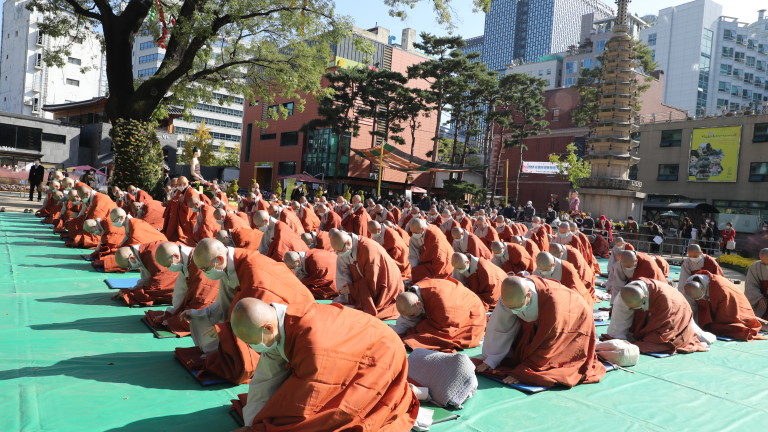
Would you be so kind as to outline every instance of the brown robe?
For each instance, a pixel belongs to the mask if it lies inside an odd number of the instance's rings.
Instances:
[[[310,291],[316,299],[331,299],[337,297],[338,293],[336,285],[336,265],[337,257],[335,253],[319,249],[312,249],[305,252],[304,265],[304,269],[307,275],[301,281]]]
[[[535,260],[529,253],[524,246],[519,245],[515,243],[507,243],[506,245],[508,257],[507,261],[503,263],[502,270],[509,274],[516,274],[523,271],[531,273],[535,270]]]
[[[479,258],[476,272],[468,276],[466,282],[466,287],[476,294],[483,304],[485,311],[493,310],[501,294],[501,285],[507,276],[506,272],[488,260],[483,258]]]
[[[285,253],[291,251],[307,251],[308,248],[299,235],[285,223],[281,221],[276,221],[274,229],[274,235],[272,241],[269,246],[268,251],[265,255],[282,264]]]
[[[348,297],[348,303],[360,310],[381,319],[395,319],[398,315],[395,303],[396,296],[404,290],[404,286],[400,271],[396,263],[376,241],[363,237],[359,237],[355,264],[348,267],[352,278],[352,283]]]
[[[395,229],[387,227],[384,231],[384,237],[383,246],[389,256],[394,260],[401,272],[402,279],[407,280],[411,279],[411,265],[408,257],[409,253],[409,249],[408,245],[395,230]]]
[[[758,335],[762,327],[744,293],[740,291],[725,277],[703,270],[696,273],[709,277],[708,295],[704,298],[696,301],[698,308],[698,323],[701,328],[714,334],[746,341],[766,338]]]
[[[451,262],[453,251],[451,244],[447,241],[441,231],[436,226],[427,224],[424,234],[424,243],[420,250],[419,264],[412,268],[412,281],[417,282],[423,279],[428,278],[439,279],[446,278],[452,275],[453,269]]]
[[[128,306],[132,306],[136,305],[143,306],[148,306],[160,304],[171,304],[174,285],[178,274],[170,271],[166,268],[159,265],[155,259],[155,254],[159,245],[164,243],[166,240],[148,243],[138,246],[138,259],[150,274],[151,276],[150,280],[142,285],[132,289],[120,289],[116,297],[122,298]]]

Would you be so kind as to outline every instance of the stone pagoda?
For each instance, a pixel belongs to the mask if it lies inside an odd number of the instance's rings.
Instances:
[[[638,74],[636,70],[638,63],[634,58],[633,40],[628,33],[628,22],[627,11],[630,0],[616,0],[618,8],[611,39],[606,43],[603,59],[603,73],[601,81],[601,95],[597,121],[592,128],[591,135],[587,142],[587,149],[585,157],[591,164],[591,177],[580,181],[581,208],[592,213],[594,216],[602,214],[612,220],[624,220],[631,215],[637,220],[641,221],[642,205],[647,194],[639,192],[643,183],[629,179],[630,167],[639,163],[639,158],[631,155],[640,143],[632,138],[638,127],[635,121],[637,112],[634,108],[638,97]]]

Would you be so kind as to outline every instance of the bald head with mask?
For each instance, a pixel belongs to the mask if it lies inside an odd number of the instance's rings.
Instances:
[[[648,298],[647,289],[642,281],[632,281],[620,289],[620,296],[625,305],[632,310],[638,310],[643,308],[646,303],[647,305]]]
[[[116,228],[120,228],[124,227],[125,223],[127,223],[127,219],[128,217],[126,213],[122,208],[116,207],[110,211],[109,216],[111,222]]]
[[[214,238],[219,241],[223,244],[228,247],[234,247],[234,243],[228,230],[220,230],[215,233]]]
[[[514,312],[518,312],[522,311],[529,306],[532,300],[531,287],[533,283],[523,277],[512,276],[507,278],[502,282],[500,302],[507,308]]]
[[[347,233],[343,231],[336,229],[332,229],[329,233],[331,248],[336,252],[339,257],[346,257],[350,255],[352,250],[353,244],[352,237]]]
[[[416,294],[412,292],[402,292],[396,298],[396,307],[400,315],[410,318],[414,318],[418,317],[424,313],[424,308],[422,302]]]
[[[279,326],[277,312],[272,306],[260,300],[253,298],[243,298],[234,307],[231,317],[231,324],[234,334],[258,353],[264,353],[274,348],[281,339],[279,332]]]
[[[226,246],[221,242],[212,238],[205,238],[200,241],[195,248],[193,255],[193,261],[200,270],[204,272],[207,277],[212,280],[219,280],[225,276],[228,263],[228,251]]]
[[[165,242],[158,246],[155,252],[155,260],[160,266],[164,267],[173,272],[180,272],[183,267],[183,262],[179,246],[177,244],[170,242]]]
[[[133,248],[127,247],[120,247],[115,253],[115,261],[118,266],[123,269],[128,270],[136,269],[140,268],[141,264],[138,257],[134,253]]]
[[[265,233],[268,230],[270,221],[272,218],[268,212],[264,210],[261,210],[254,212],[253,217],[254,224],[257,229]]]
[[[103,234],[103,230],[100,223],[94,219],[87,219],[83,225],[83,229],[86,233],[97,236],[101,236]]]

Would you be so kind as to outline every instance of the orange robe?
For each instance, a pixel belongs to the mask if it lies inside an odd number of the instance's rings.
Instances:
[[[103,232],[100,244],[90,256],[95,259],[91,265],[95,268],[102,268],[105,272],[118,273],[122,273],[126,271],[117,266],[114,259],[114,254],[120,246],[125,237],[125,230],[122,228],[117,228],[112,224],[111,219],[107,218],[100,221]],[[106,263],[110,256],[108,268]]]
[[[162,233],[158,231],[146,222],[137,218],[131,218],[124,222],[128,224],[128,235],[120,246],[133,246],[141,244],[146,244],[157,241],[164,242],[170,241]],[[104,257],[102,263],[104,267],[104,271],[108,273],[124,271],[116,264],[114,253]],[[125,229],[118,229],[118,231],[125,235]]]
[[[666,281],[666,277],[656,263],[656,260],[651,256],[642,252],[636,252],[637,260],[636,268],[630,281],[637,280],[643,278],[651,279],[661,281]]]
[[[196,265],[190,255],[187,269],[189,276],[185,277],[186,281],[187,290],[181,304],[179,304],[171,314],[168,310],[148,311],[145,312],[145,319],[152,325],[157,328],[166,328],[180,337],[188,336],[190,333],[189,323],[178,316],[183,312],[192,309],[202,309],[212,304],[217,298],[219,287],[218,281],[209,280],[204,274]],[[183,273],[177,273],[178,277],[184,277]]]
[[[406,353],[396,334],[376,319],[339,305],[312,305],[304,307],[289,304],[285,317],[285,353],[292,371],[253,420],[252,431],[310,432],[333,431],[360,431],[401,432],[410,430],[417,416],[419,405],[408,385]]]
[[[423,348],[445,352],[455,352],[456,350],[472,348],[479,345],[485,332],[486,318],[486,309],[478,296],[460,283],[453,279],[423,279],[418,284],[418,292],[421,297],[424,310],[424,318],[408,330],[402,338],[405,344],[412,349]]]
[[[395,319],[398,315],[395,303],[396,296],[404,290],[404,286],[400,271],[397,265],[394,261],[378,243],[365,237],[359,237],[355,264],[348,267],[352,280],[348,297],[348,304],[353,305],[358,309],[380,319]]]
[[[367,224],[371,219],[366,209],[362,205],[358,210],[353,212],[341,221],[342,228],[347,232],[356,234],[361,237],[368,237]]]
[[[259,230],[250,228],[249,226],[243,226],[241,227],[237,227],[229,230],[229,233],[235,247],[238,248],[247,249],[257,251],[261,242],[264,233]],[[239,219],[236,216],[235,219]]]
[[[307,251],[308,248],[299,235],[284,222],[280,221],[276,221],[274,229],[274,235],[272,241],[269,246],[268,251],[265,255],[282,264],[285,253],[291,251]]]
[[[183,243],[187,243],[188,239],[192,235],[196,214],[190,210],[186,203],[193,197],[199,197],[199,195],[192,187],[188,187],[183,194],[177,192],[173,199],[166,203],[166,208],[164,216],[164,226],[162,231],[168,237],[169,241],[179,241]]]
[[[407,280],[411,278],[411,265],[408,258],[409,248],[407,244],[393,228],[387,227],[384,231],[383,246],[389,256],[394,260],[401,272],[402,279]]]
[[[464,232],[467,237],[467,245],[465,253],[474,256],[488,259],[492,259],[493,255],[489,249],[483,241],[474,234],[469,232]],[[455,252],[459,250],[458,248],[454,248]],[[454,239],[454,246],[456,243]]]
[[[575,267],[569,262],[561,260],[560,263],[562,267],[562,275],[560,281],[562,285],[580,294],[584,299],[587,304],[591,306],[595,303],[595,296],[588,290]]]
[[[630,333],[633,339],[632,343],[638,346],[643,353],[673,353],[678,352],[685,353],[701,351],[707,351],[696,335],[691,324],[693,313],[684,295],[678,290],[663,282],[643,277],[639,279],[646,283],[649,293],[649,299],[648,310],[635,310]]]
[[[600,274],[601,272],[600,266],[592,250],[588,237],[582,232],[578,230],[577,235],[580,241],[584,246],[583,254],[586,261],[592,266],[593,270],[596,274]]]
[[[610,256],[610,248],[609,244],[605,238],[602,235],[598,234],[595,237],[595,241],[591,245],[591,252],[594,257],[609,258]]]
[[[472,225],[472,221],[469,217],[465,216],[459,221],[458,222],[460,227],[464,229],[469,232],[473,231]]]
[[[536,244],[536,245],[540,251],[549,251],[549,238],[546,229],[539,227],[530,237],[531,241]],[[532,255],[534,258],[535,260],[535,255]]]
[[[301,281],[312,293],[316,299],[331,299],[337,297],[338,293],[336,285],[336,262],[337,258],[335,253],[319,249],[311,249],[305,253],[304,264],[304,269],[307,275]]]
[[[305,232],[301,222],[298,217],[292,209],[286,208],[281,211],[279,216],[279,220],[283,222],[294,231],[297,235],[301,235]]]
[[[572,246],[564,245],[566,251],[567,257],[566,261],[572,265],[578,274],[578,278],[582,281],[584,286],[590,293],[593,299],[597,299],[594,297],[595,291],[595,274],[591,266],[586,261],[578,250]]]
[[[222,228],[231,230],[237,228],[249,228],[250,230],[250,225],[247,220],[235,213],[227,213],[224,218]]]
[[[164,209],[161,202],[156,200],[150,199],[143,202],[143,214],[141,219],[145,221],[151,225],[156,229],[161,230],[163,226],[164,221],[163,217]]]
[[[424,243],[419,252],[420,254],[418,265],[412,268],[412,281],[417,282],[426,278],[441,279],[446,278],[452,275],[453,269],[451,262],[453,251],[451,244],[446,240],[442,232],[436,226],[427,224],[424,234]]]
[[[199,213],[195,213],[196,219],[192,234],[190,241],[190,247],[195,245],[205,238],[213,238],[220,227],[216,221],[214,214],[215,209],[212,206],[203,204],[200,209]]]
[[[534,261],[534,266],[535,264],[535,260],[538,255],[541,251],[541,250],[535,242],[530,239],[525,239],[524,237],[525,244],[525,248],[528,253],[532,258]]]
[[[460,227],[458,222],[457,222],[453,219],[451,219],[449,224],[444,222],[444,223],[439,226],[441,230],[445,236],[449,241],[453,238],[451,232],[454,227]]]
[[[466,282],[466,287],[476,294],[483,304],[485,311],[493,310],[501,294],[501,285],[507,276],[506,272],[488,260],[483,258],[479,258],[476,272],[468,276]]]
[[[704,299],[696,300],[698,308],[698,323],[701,328],[720,336],[730,337],[739,340],[747,341],[757,339],[766,339],[762,336],[758,336],[762,325],[757,319],[749,301],[744,294],[740,291],[725,277],[705,271],[700,271],[695,274],[701,274],[710,278],[708,292]]]
[[[478,237],[488,249],[490,246],[493,242],[500,241],[499,236],[494,227],[489,225],[486,230],[486,234],[482,237]],[[474,234],[478,236],[477,231],[474,231]]]
[[[505,224],[503,228],[500,232],[497,228],[497,234],[499,238],[499,241],[506,242],[510,242],[513,236],[515,235],[510,226],[506,225]]]
[[[44,218],[50,216],[54,211],[54,207],[57,202],[53,197],[53,192],[47,192],[47,198],[43,207],[36,211],[35,215],[38,217],[42,217]]]
[[[170,304],[172,300],[173,289],[178,274],[170,271],[166,268],[159,265],[155,259],[155,254],[159,245],[165,242],[165,240],[148,243],[138,246],[138,259],[149,273],[152,277],[146,283],[139,287],[132,289],[120,289],[117,296],[123,299],[127,305],[132,306],[136,305],[145,306],[149,306],[159,304]]]
[[[583,302],[579,294],[563,287],[556,281],[548,280],[535,276],[529,276],[536,286],[539,313],[536,321],[531,323],[519,319],[520,329],[507,357],[503,359],[494,372],[500,377],[510,376],[525,384],[548,387],[559,385],[570,387],[583,383],[596,383],[605,375],[606,369],[599,361],[595,352],[596,338],[592,307]],[[486,339],[492,336],[491,331],[497,331],[490,327],[495,322],[493,315],[489,324],[489,334]],[[497,307],[493,314],[511,312]]]
[[[669,276],[670,272],[670,267],[668,262],[662,257],[658,255],[652,255],[652,256],[655,261],[657,265],[657,266],[664,276],[665,278]],[[660,279],[663,280],[667,280],[665,279]]]
[[[409,234],[406,230],[402,228],[397,225],[394,225],[394,228],[398,233],[403,240],[408,246],[409,243],[411,238]],[[451,242],[446,239],[446,240],[450,245],[450,243]]]
[[[523,271],[531,273],[535,270],[535,260],[529,253],[524,246],[513,243],[507,243],[506,246],[507,250],[508,260],[502,264],[502,270],[509,274],[516,274]]]
[[[320,223],[320,221],[311,206],[303,206],[301,210],[301,214],[299,219],[303,228],[305,232],[312,232],[318,230]]]
[[[315,249],[326,250],[324,251],[334,252],[331,246],[329,232],[319,230],[313,233],[312,233],[315,240]]]
[[[325,220],[322,224],[322,230],[327,232],[333,229],[342,229],[342,221],[340,216],[336,212],[332,210],[328,210],[326,213]]]

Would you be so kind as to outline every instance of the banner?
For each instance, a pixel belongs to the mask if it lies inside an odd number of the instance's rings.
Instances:
[[[741,126],[693,129],[688,171],[688,181],[695,182],[737,182],[737,177],[739,150],[740,146]]]
[[[558,169],[557,165],[551,162],[539,162],[523,161],[522,173],[535,174],[544,174],[557,175],[561,174]]]

